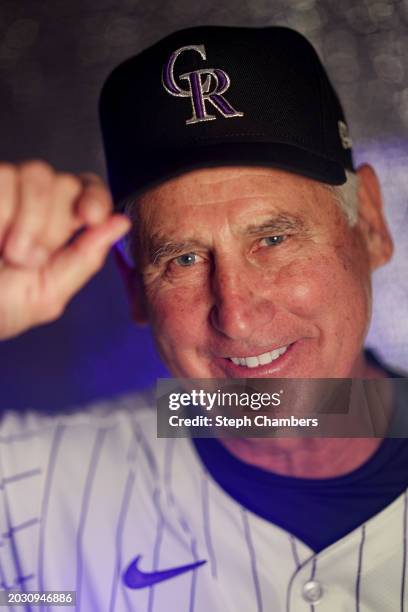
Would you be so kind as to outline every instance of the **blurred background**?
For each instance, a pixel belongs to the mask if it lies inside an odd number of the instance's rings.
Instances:
[[[319,53],[343,102],[354,143],[356,162],[368,161],[375,166],[382,182],[387,214],[396,245],[394,261],[375,274],[373,322],[367,342],[388,364],[408,369],[408,0],[240,0],[203,0],[197,3],[186,0],[114,0],[57,0],[21,2],[2,0],[0,7],[0,159],[14,161],[30,158],[44,158],[63,171],[94,171],[105,174],[97,116],[98,93],[105,77],[116,64],[176,29],[201,24],[253,26],[286,25],[297,29],[309,38]],[[143,387],[155,382],[156,377],[168,375],[156,355],[148,330],[137,329],[130,321],[125,294],[111,257],[104,268],[74,299],[58,322],[35,329],[14,340],[0,343],[0,373],[1,409],[30,407],[50,411]]]

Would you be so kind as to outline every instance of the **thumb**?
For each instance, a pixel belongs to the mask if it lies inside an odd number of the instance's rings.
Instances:
[[[55,299],[63,306],[103,266],[111,246],[128,232],[131,226],[130,220],[123,215],[113,214],[104,223],[88,228],[68,246],[56,253],[49,266],[43,269],[43,281],[46,287],[51,289]]]

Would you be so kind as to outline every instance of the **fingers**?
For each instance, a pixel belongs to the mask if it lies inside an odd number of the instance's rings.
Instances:
[[[71,237],[83,224],[81,220],[77,217],[75,210],[75,204],[81,193],[82,189],[81,181],[74,175],[62,173],[63,174],[56,174],[54,180],[50,198],[50,203],[47,216],[43,221],[43,230],[38,238],[41,245],[49,255],[66,243]]]
[[[73,295],[102,267],[112,245],[129,231],[131,224],[130,220],[123,215],[116,214],[110,216],[104,223],[85,230],[75,241],[55,255],[51,263],[41,271],[42,276],[41,285],[41,294],[47,305],[47,319],[49,316],[49,308],[51,308],[55,317],[60,315],[66,304]]]
[[[83,189],[77,203],[77,213],[79,217],[87,225],[91,226],[103,222],[112,211],[113,204],[110,194],[102,180],[96,175],[89,173],[85,173],[80,175],[83,187]]]
[[[102,180],[92,174],[85,174],[78,177],[68,173],[58,174],[47,164],[41,161],[29,161],[17,168],[6,165],[0,166],[0,254],[10,263],[18,266],[37,267],[44,265],[54,252],[66,244],[78,229],[84,225],[93,226],[104,222],[112,212],[112,203],[110,194]]]
[[[17,193],[17,173],[15,167],[10,164],[2,163],[0,166],[0,253],[3,247],[8,229],[12,220],[13,216]]]
[[[55,178],[50,211],[41,238],[42,244],[50,254],[66,243],[80,227],[85,225],[92,226],[104,222],[111,213],[113,205],[110,194],[103,181],[95,175],[82,175],[78,177],[71,174],[57,174]]]
[[[50,198],[54,177],[54,173],[50,166],[44,162],[38,161],[32,161],[21,165],[16,171],[17,182],[15,191],[8,203],[12,210],[12,217],[9,221],[9,225],[3,246],[3,255],[7,261],[19,265],[36,265],[45,260],[45,253],[41,245],[41,238],[44,226],[49,217]]]
[[[131,223],[125,215],[112,215],[112,203],[110,194],[101,179],[91,174],[79,176],[57,173],[46,162],[32,161],[18,166],[0,163],[0,274],[1,278],[0,303],[0,339],[9,338],[35,325],[56,319],[63,311],[67,303],[80,288],[101,268],[111,246],[129,230]],[[75,235],[80,228],[82,233]]]
[[[23,263],[30,258],[36,260],[36,244],[37,238],[41,231],[44,217],[47,211],[50,187],[52,180],[52,172],[48,165],[42,162],[32,162],[22,166],[17,179],[16,189],[8,204],[12,211],[12,218],[9,222],[3,250],[7,259],[17,264]]]

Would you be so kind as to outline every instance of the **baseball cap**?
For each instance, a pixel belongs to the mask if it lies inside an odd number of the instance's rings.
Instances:
[[[347,170],[353,171],[351,141],[343,111],[337,95],[315,50],[304,36],[286,27],[245,28],[241,27],[203,26],[181,30],[170,35],[119,65],[108,77],[101,92],[99,109],[109,182],[117,210],[121,210],[127,198],[139,194],[155,184],[193,169],[225,165],[246,165],[275,167],[334,185],[344,184]]]

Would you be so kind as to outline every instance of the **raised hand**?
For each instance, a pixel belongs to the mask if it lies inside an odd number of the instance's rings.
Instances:
[[[130,222],[124,215],[112,214],[112,200],[108,190],[101,179],[91,173],[78,176],[66,173],[58,173],[43,161],[30,161],[17,166],[4,163],[0,165],[0,339],[6,339],[17,335],[36,325],[56,320],[62,313],[67,303],[90,278],[102,267],[111,246],[130,229]]]

